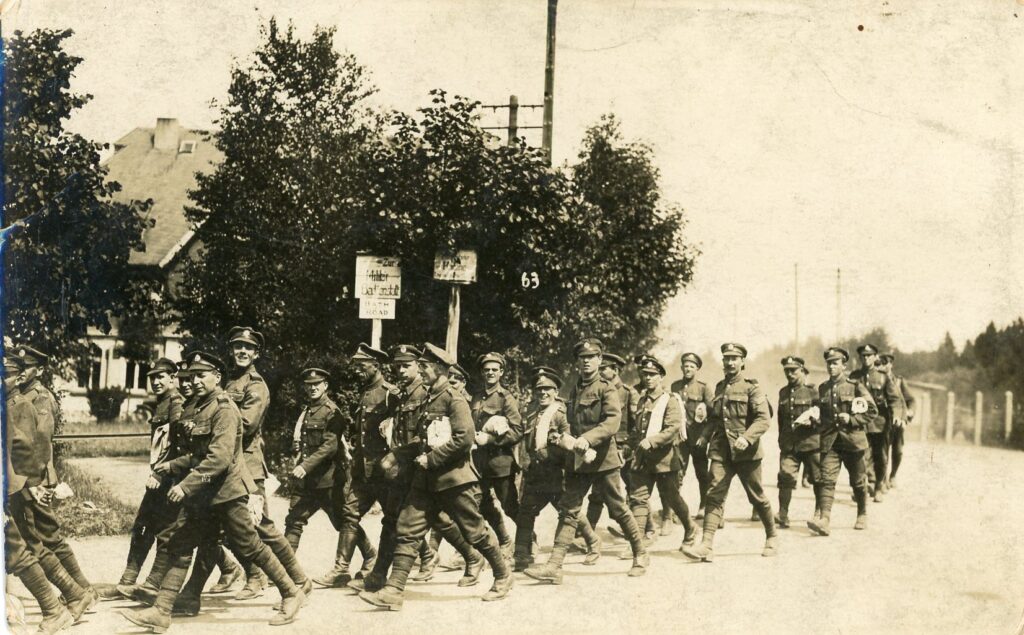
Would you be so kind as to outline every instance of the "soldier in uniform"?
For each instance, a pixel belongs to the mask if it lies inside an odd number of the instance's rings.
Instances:
[[[481,356],[477,361],[483,387],[473,398],[470,405],[476,431],[475,438],[474,464],[480,476],[480,485],[482,496],[480,511],[496,534],[503,551],[510,557],[513,549],[513,540],[506,528],[501,509],[511,519],[516,519],[518,514],[518,495],[515,484],[516,450],[524,433],[518,400],[500,383],[507,363],[503,355],[491,352]],[[500,511],[495,503],[501,504]]]
[[[807,381],[807,370],[803,359],[795,356],[786,356],[781,361],[788,384],[780,389],[778,407],[780,462],[778,477],[779,499],[779,511],[776,522],[780,528],[789,528],[789,508],[793,492],[796,487],[801,464],[805,465],[815,488],[817,504],[819,497],[820,449],[819,420],[816,410],[818,391],[815,386]],[[816,506],[815,517],[821,513]]]
[[[68,627],[77,621],[91,603],[90,598],[58,563],[51,564],[56,575],[49,576],[22,536],[8,504],[19,497],[32,496],[25,488],[38,486],[40,475],[36,470],[38,464],[31,459],[36,453],[34,446],[36,442],[35,430],[27,425],[33,422],[32,402],[19,398],[17,384],[23,368],[22,358],[5,351],[3,383],[6,413],[4,420],[7,424],[5,432],[6,494],[4,509],[5,571],[18,577],[38,603],[42,617],[37,631],[45,633],[55,633]],[[52,579],[70,602],[72,613],[60,603],[50,584]]]
[[[386,499],[381,505],[383,513],[382,528],[377,558],[370,573],[362,579],[349,582],[348,587],[356,592],[381,590],[387,582],[396,547],[398,517],[411,486],[414,472],[413,463],[421,447],[417,429],[419,413],[428,397],[428,390],[423,381],[418,361],[423,353],[418,347],[411,345],[399,345],[392,348],[391,359],[401,388],[398,400],[392,412],[392,424],[390,430],[381,430],[381,435],[386,435],[391,450],[381,458],[377,467],[387,482]],[[458,586],[471,586],[477,583],[486,560],[470,547],[450,517],[440,512],[436,517],[436,525],[442,536],[452,544],[465,560],[465,573]],[[436,566],[436,554],[429,551],[428,541],[422,540],[418,545],[421,563],[427,563],[428,567]],[[372,503],[364,498],[359,508],[367,510]],[[350,520],[352,507],[348,506]]]
[[[637,416],[630,430],[629,443],[632,449],[631,473],[628,490],[630,507],[638,525],[643,525],[650,514],[649,502],[653,488],[657,487],[667,509],[674,512],[684,526],[684,537],[681,548],[693,546],[697,532],[688,508],[679,491],[679,475],[682,465],[677,448],[680,437],[684,432],[682,399],[678,395],[666,391],[662,384],[666,371],[661,362],[651,355],[641,355],[634,359],[644,386],[637,409]]]
[[[303,530],[310,517],[321,509],[327,514],[335,528],[340,531],[341,526],[332,502],[332,492],[337,454],[348,450],[338,447],[343,424],[339,407],[327,396],[330,373],[320,368],[311,367],[302,371],[301,376],[305,391],[306,403],[295,426],[293,437],[293,449],[295,464],[291,475],[294,479],[289,509],[285,522],[285,536],[293,550],[297,550]]]
[[[637,390],[621,381],[620,373],[627,363],[622,357],[606,351],[602,356],[599,371],[602,379],[612,384],[619,398],[622,416],[619,430],[616,434],[616,444],[623,456],[622,480],[628,489],[631,472],[629,468],[632,458],[632,450],[629,444],[629,430],[635,419],[639,397]],[[577,534],[581,536],[584,529],[583,520],[586,520],[590,528],[596,529],[606,503],[602,482],[596,482],[592,488],[589,496],[585,519],[581,516]],[[649,517],[641,527],[649,541],[653,540],[656,530],[653,518]],[[621,538],[615,527],[609,527],[609,532]]]
[[[344,452],[338,453],[334,471],[334,487],[332,491],[335,509],[340,526],[334,568],[313,581],[327,587],[345,587],[353,580],[348,568],[357,548],[362,553],[362,567],[355,577],[360,580],[371,572],[378,555],[359,522],[376,502],[383,508],[387,504],[389,484],[384,477],[380,465],[381,459],[388,453],[388,443],[381,425],[390,419],[399,399],[397,388],[385,380],[381,371],[381,364],[389,360],[388,354],[361,342],[350,360],[361,382],[361,393],[351,428],[341,437],[351,453],[351,459],[346,461]],[[381,543],[386,542],[383,533],[393,531],[393,525],[386,523],[382,526]]]
[[[878,348],[871,344],[863,344],[857,350],[862,366],[848,375],[852,379],[864,383],[870,391],[878,412],[869,422],[866,430],[869,450],[865,455],[867,477],[869,484],[873,489],[874,502],[882,502],[886,487],[885,481],[888,476],[888,446],[891,427],[904,425],[903,402],[898,390],[887,374],[882,371],[878,357]]]
[[[281,591],[282,604],[269,623],[274,626],[292,623],[305,600],[305,592],[293,582],[296,573],[287,571],[285,566],[258,537],[246,496],[257,488],[243,467],[243,433],[239,410],[219,386],[225,365],[215,355],[199,352],[191,356],[190,370],[195,373],[194,384],[197,396],[194,417],[189,433],[190,453],[157,466],[157,473],[184,476],[168,493],[169,500],[182,505],[166,547],[173,564],[164,577],[153,607],[121,613],[132,623],[162,633],[170,626],[172,610],[191,563],[193,550],[222,526],[229,541],[246,561],[255,563]]]
[[[771,505],[762,488],[761,475],[762,450],[759,439],[769,427],[771,417],[766,397],[757,382],[744,376],[743,369],[747,351],[743,345],[727,342],[721,346],[725,378],[716,385],[709,422],[698,444],[709,448],[711,482],[708,490],[702,542],[698,547],[683,547],[683,553],[692,559],[710,562],[713,557],[713,539],[721,520],[728,491],[733,477],[738,476],[765,529],[766,542],[761,556],[770,557],[778,554],[778,539]]]
[[[696,445],[702,437],[714,396],[714,391],[710,386],[697,377],[697,373],[702,367],[702,358],[694,352],[686,352],[681,357],[680,362],[683,378],[672,383],[670,390],[683,399],[686,417],[686,431],[685,440],[678,445],[682,457],[683,465],[681,477],[685,477],[686,469],[692,465],[698,483],[699,497],[699,507],[696,518],[701,519],[705,514],[707,490],[710,482],[709,463],[706,447]]]
[[[650,561],[641,531],[627,505],[620,476],[622,461],[615,439],[621,423],[621,412],[619,398],[614,385],[600,377],[599,370],[603,349],[602,341],[588,337],[574,347],[580,378],[572,388],[567,405],[567,419],[570,425],[570,432],[562,435],[559,444],[573,449],[565,464],[564,492],[558,502],[559,518],[552,554],[544,565],[536,565],[525,570],[526,575],[534,579],[559,584],[562,579],[562,564],[576,532],[584,497],[594,484],[601,483],[612,519],[616,520],[630,544],[634,560],[628,575],[635,577],[645,575]]]
[[[58,480],[53,461],[52,440],[58,409],[54,396],[41,382],[39,376],[48,361],[48,356],[36,349],[26,345],[15,345],[8,355],[16,358],[21,366],[15,400],[26,403],[28,407],[16,409],[8,420],[8,429],[27,441],[16,446],[19,451],[10,456],[15,473],[27,479],[17,495],[8,500],[9,511],[20,534],[52,583],[60,589],[73,608],[72,613],[78,617],[98,601],[98,595],[82,571],[73,551],[64,538],[58,521],[51,504]]]
[[[146,491],[138,510],[132,529],[127,563],[118,583],[123,586],[135,585],[150,548],[154,545],[157,535],[172,524],[178,515],[178,506],[167,500],[167,493],[172,484],[170,477],[161,477],[151,472],[146,483]],[[150,422],[151,431],[150,446],[150,469],[173,458],[175,450],[172,441],[173,428],[181,418],[184,399],[176,388],[177,364],[170,359],[159,358],[148,373],[151,389],[157,400]],[[115,587],[112,599],[123,597]]]
[[[455,361],[443,350],[427,342],[418,363],[429,390],[416,415],[414,436],[408,437],[406,448],[418,447],[418,453],[413,460],[412,485],[402,506],[397,525],[397,538],[392,571],[385,587],[376,591],[363,591],[359,597],[370,604],[392,610],[400,610],[404,600],[404,590],[420,544],[430,529],[432,521],[442,509],[454,520],[469,543],[482,553],[492,568],[495,578],[493,587],[481,598],[485,601],[500,600],[508,595],[512,585],[512,572],[494,536],[488,529],[479,511],[480,489],[471,461],[474,427],[469,405],[447,382],[448,369]]]
[[[894,421],[894,425],[891,430],[891,464],[889,476],[886,483],[888,487],[896,488],[896,475],[902,461],[905,442],[905,432],[906,426],[913,422],[915,413],[916,401],[904,377],[895,373],[893,369],[893,363],[896,356],[892,353],[886,353],[880,357],[884,363],[882,370],[890,377],[902,399],[905,420],[902,425]]]
[[[215,567],[219,567],[221,572],[220,578],[210,592],[215,594],[229,591],[231,587],[243,574],[242,569],[221,544],[222,531],[205,533],[196,553],[196,559],[191,574],[174,603],[172,616],[197,616],[201,607],[201,595],[207,580]],[[165,468],[171,461],[191,455],[190,440],[198,399],[193,383],[193,373],[187,360],[194,356],[194,351],[183,354],[184,359],[176,364],[180,392],[184,399],[180,416],[170,427],[170,448],[163,461],[152,466],[155,476],[170,482],[169,488],[188,474],[172,474]],[[175,510],[176,518],[156,536],[156,551],[149,575],[143,585],[118,585],[117,590],[123,596],[151,607],[155,603],[163,578],[172,567],[172,558],[166,547],[168,541],[175,530],[175,522],[180,511],[180,505],[174,504],[168,498],[167,503]],[[156,471],[157,464],[161,466],[162,475]]]
[[[472,397],[466,388],[468,383],[469,376],[465,369],[458,364],[454,364],[450,369],[449,380],[449,384],[466,399],[468,403],[472,402]]]
[[[877,410],[869,388],[862,382],[854,379],[846,373],[846,363],[849,359],[849,352],[834,346],[823,353],[830,378],[818,386],[818,406],[820,410],[821,459],[820,472],[820,487],[816,487],[817,506],[821,511],[820,517],[809,521],[808,526],[814,533],[824,536],[830,535],[830,518],[840,466],[846,465],[857,506],[857,517],[854,529],[866,529],[867,482],[864,473],[865,465],[863,455],[868,446],[866,431],[877,416]]]
[[[569,432],[569,425],[565,413],[565,403],[557,396],[563,380],[552,368],[540,366],[533,369],[534,378],[532,385],[534,398],[524,426],[523,495],[516,524],[516,543],[514,557],[514,571],[522,572],[534,563],[532,551],[535,521],[540,512],[549,504],[556,508],[563,489],[564,466],[567,456],[567,451],[556,445],[562,435]],[[580,522],[580,529],[588,549],[584,565],[595,565],[601,555],[599,539],[588,523]]]

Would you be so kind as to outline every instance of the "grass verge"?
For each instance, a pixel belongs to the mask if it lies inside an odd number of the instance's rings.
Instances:
[[[101,478],[77,466],[64,461],[59,470],[61,478],[75,491],[75,496],[58,503],[57,514],[65,534],[74,537],[120,535],[130,532],[137,511],[117,498]]]

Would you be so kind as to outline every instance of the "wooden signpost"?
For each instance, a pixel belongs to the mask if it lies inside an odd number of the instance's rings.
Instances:
[[[360,298],[359,318],[372,320],[371,346],[379,349],[381,345],[382,319],[395,319],[396,301],[401,295],[401,274],[400,259],[362,254],[356,256],[355,279],[355,297]]]
[[[446,340],[445,349],[454,359],[458,359],[458,336],[460,317],[460,286],[476,282],[477,254],[472,250],[460,250],[455,253],[447,253],[439,252],[435,255],[434,268],[434,278],[451,284]]]

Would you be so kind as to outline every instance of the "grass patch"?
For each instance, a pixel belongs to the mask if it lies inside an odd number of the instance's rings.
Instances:
[[[57,514],[65,534],[73,537],[119,535],[127,534],[131,529],[137,510],[124,503],[102,482],[101,478],[79,467],[64,462],[60,467],[61,479],[69,485],[75,493],[74,497],[57,503]]]
[[[140,456],[149,454],[149,438],[106,439],[79,439],[60,441],[62,456],[68,458],[117,457],[124,456]],[[88,422],[75,422],[67,421],[63,427],[62,434],[150,433],[150,424],[131,421],[124,421],[100,423]]]

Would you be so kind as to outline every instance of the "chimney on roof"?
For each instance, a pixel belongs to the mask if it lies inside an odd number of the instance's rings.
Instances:
[[[155,150],[164,150],[177,151],[179,146],[180,130],[180,126],[177,119],[169,118],[158,118],[153,141]]]

